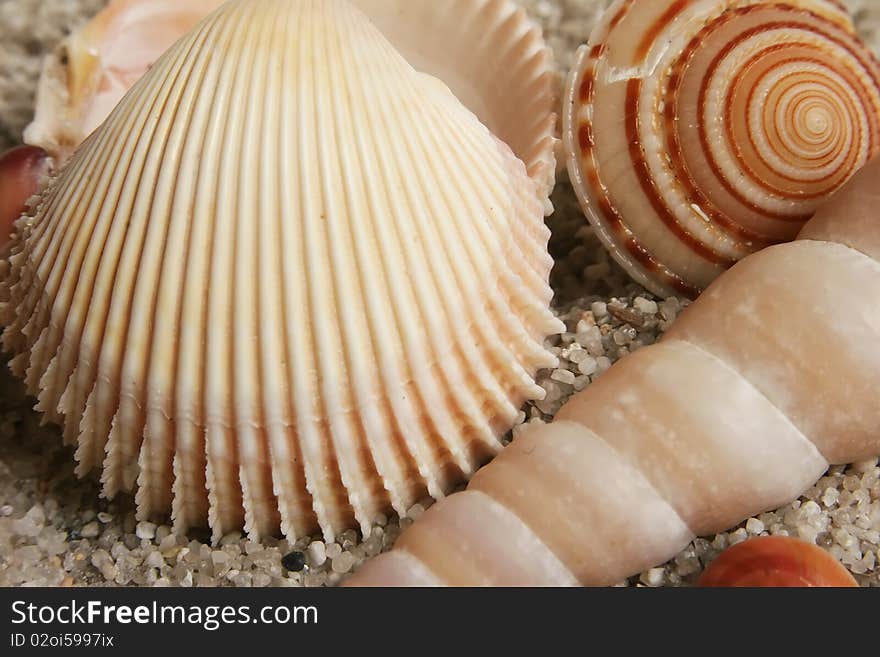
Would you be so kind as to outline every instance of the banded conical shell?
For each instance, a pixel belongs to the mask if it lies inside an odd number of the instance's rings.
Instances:
[[[416,69],[443,80],[456,96],[525,163],[531,177],[538,182],[538,194],[546,202],[555,183],[557,106],[560,86],[551,51],[545,43],[539,26],[513,0],[353,0]],[[71,35],[45,63],[37,103],[37,116],[24,135],[27,143],[45,148],[63,161],[102,122],[126,92],[167,48],[225,0],[113,0],[89,23]]]
[[[793,239],[821,202],[838,189],[880,149],[880,68],[873,54],[856,38],[851,21],[840,3],[827,0],[795,0],[786,3],[756,0],[722,0],[683,2],[672,0],[619,0],[609,9],[578,57],[568,83],[564,116],[564,136],[570,174],[587,216],[610,251],[638,282],[659,295],[681,294],[693,297],[736,261],[771,244]]]
[[[343,0],[246,0],[223,5],[161,58],[46,188],[32,217],[21,220],[3,293],[4,345],[47,418],[63,423],[66,440],[78,443],[79,473],[101,466],[105,495],[135,488],[140,518],[172,510],[177,530],[209,521],[215,536],[243,526],[255,537],[277,532],[299,537],[320,527],[328,538],[357,523],[366,530],[389,507],[401,513],[426,492],[438,498],[500,448],[499,436],[511,427],[522,402],[543,395],[532,374],[556,362],[542,340],[563,327],[550,311],[548,236],[541,205],[523,164],[436,79],[414,71],[364,15]]]

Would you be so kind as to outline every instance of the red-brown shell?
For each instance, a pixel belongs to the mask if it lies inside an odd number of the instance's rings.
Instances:
[[[758,538],[741,543],[729,549],[714,561],[700,578],[699,585],[705,587],[855,587],[857,583],[849,572],[829,553],[813,544],[787,537],[770,536]]]

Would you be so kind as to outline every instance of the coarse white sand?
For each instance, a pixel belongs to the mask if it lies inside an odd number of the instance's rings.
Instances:
[[[405,519],[390,517],[364,541],[355,531],[345,532],[337,543],[326,544],[319,540],[250,542],[237,533],[226,536],[217,547],[207,543],[207,535],[172,536],[169,526],[135,522],[132,499],[100,500],[96,481],[75,478],[73,451],[62,445],[58,428],[40,426],[40,417],[3,366],[0,370],[0,585],[144,585],[167,586],[266,585],[316,586],[334,584],[366,558],[390,548],[400,531],[429,506],[429,500],[413,507]],[[627,354],[658,339],[680,312],[684,302],[673,299],[661,303],[634,285],[610,259],[585,222],[568,183],[563,178],[554,195],[552,251],[558,262],[552,278],[557,293],[556,306],[570,332],[551,340],[561,359],[560,369],[541,373],[541,383],[547,390],[547,400],[524,408],[523,423],[548,421],[566,399]],[[632,578],[627,584],[653,586],[690,584],[721,550],[756,534],[790,534],[818,543],[847,565],[862,585],[880,587],[880,468],[876,460],[847,467],[835,467],[801,499],[780,510],[751,519],[727,533],[698,539],[669,564]],[[103,5],[105,0],[2,0],[0,10],[0,150],[17,143],[30,117],[41,55],[51,49],[65,33]],[[563,73],[606,2],[602,0],[519,0],[543,23]],[[850,0],[863,36],[876,47],[880,46],[880,1]]]

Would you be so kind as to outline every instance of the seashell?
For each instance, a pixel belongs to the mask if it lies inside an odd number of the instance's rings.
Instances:
[[[563,131],[570,175],[588,219],[618,262],[642,285],[661,296],[677,294],[694,297],[726,269],[750,253],[794,238],[824,199],[840,188],[880,148],[880,64],[858,39],[840,3],[827,0],[799,0],[786,3],[746,0],[701,2],[618,0],[607,12],[586,46],[581,49],[568,83]]]
[[[19,223],[8,277],[2,287],[3,344],[47,419],[62,423],[66,440],[77,443],[78,474],[101,466],[104,495],[135,489],[139,518],[172,511],[177,531],[208,521],[216,538],[243,525],[254,538],[281,531],[290,538],[321,529],[328,538],[355,524],[368,531],[375,517],[391,508],[402,514],[426,493],[439,498],[496,452],[524,401],[544,396],[532,375],[557,361],[542,342],[564,327],[549,310],[551,261],[541,202],[522,162],[437,80],[412,68],[361,12],[343,0],[249,0],[225,3],[162,57],[56,175],[32,215]]]
[[[24,142],[46,149],[59,162],[66,160],[80,143],[103,122],[129,89],[168,48],[226,0],[111,0],[108,6],[82,27],[70,34],[44,62],[38,89],[34,121],[25,129]]]
[[[877,208],[880,203],[880,158],[873,160],[819,211],[796,241],[771,247],[749,257],[717,279],[676,321],[660,342],[641,348],[621,360],[561,407],[551,423],[531,424],[460,491],[429,507],[397,540],[393,550],[369,560],[345,583],[350,586],[609,586],[674,558],[698,536],[711,536],[767,511],[788,505],[817,483],[831,465],[874,461],[880,453],[880,406],[876,402],[880,377],[880,305],[870,302],[880,298],[880,233],[877,229]],[[776,564],[794,575],[808,571],[821,576],[825,569],[797,546]]]
[[[560,83],[554,70],[552,54],[542,38],[541,30],[514,1],[500,0],[353,0],[416,69],[438,78],[526,163],[530,176],[539,183],[538,194],[546,200],[555,184],[556,117]],[[67,39],[53,56],[48,57],[41,80],[35,120],[25,134],[27,143],[44,147],[63,161],[106,117],[123,96],[164,51],[225,0],[115,0],[91,22]]]
[[[42,149],[28,146],[19,146],[0,155],[0,252],[2,252],[13,231],[13,224],[26,211],[26,204],[30,197],[36,194],[43,179],[48,173],[48,156]]]
[[[753,539],[733,546],[720,555],[700,577],[699,586],[708,587],[858,587],[857,582],[845,567],[826,551],[811,543],[782,536],[769,536]]]

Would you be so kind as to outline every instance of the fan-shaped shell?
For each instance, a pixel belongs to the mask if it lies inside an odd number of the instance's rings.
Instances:
[[[821,202],[840,187],[880,149],[880,67],[871,52],[855,36],[851,22],[839,3],[826,0],[799,0],[786,3],[750,0],[680,2],[676,0],[618,0],[608,11],[586,47],[582,48],[568,84],[564,128],[569,170],[586,213],[605,244],[637,281],[659,294],[695,295],[739,259],[768,245],[793,239]]]
[[[426,492],[438,498],[500,448],[499,436],[512,425],[522,402],[543,395],[532,374],[556,361],[542,340],[563,327],[548,309],[550,260],[540,200],[522,162],[436,79],[415,71],[362,13],[343,0],[248,0],[225,4],[165,54],[70,160],[44,194],[32,218],[22,219],[3,293],[4,345],[48,418],[63,423],[66,439],[78,443],[79,472],[101,465],[105,495],[135,488],[140,518],[172,509],[177,529],[210,521],[216,536],[244,525],[255,537],[278,531],[298,537],[320,527],[328,537],[358,522],[364,529],[390,506],[401,513]]]
[[[540,29],[513,0],[352,0],[376,25],[414,67],[445,82],[456,96],[524,161],[531,177],[537,181],[539,194],[545,203],[555,183],[556,121],[559,85],[551,53],[544,41]],[[170,46],[225,0],[112,0],[108,7],[81,29],[72,34],[46,62],[40,85],[36,118],[26,132],[25,141],[47,149],[63,160],[102,122],[136,80]]]
[[[165,51],[211,12],[219,7],[225,0],[110,0],[107,6],[91,20],[64,39],[55,51],[45,59],[38,87],[34,121],[26,128],[23,139],[26,143],[46,149],[59,163],[63,163],[87,136],[100,126],[130,88]]]

